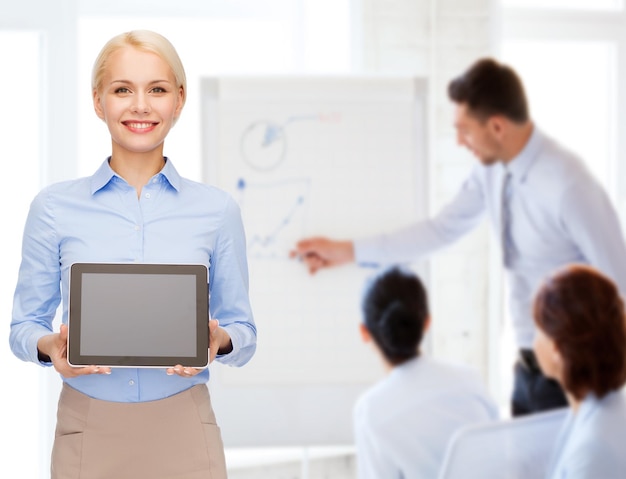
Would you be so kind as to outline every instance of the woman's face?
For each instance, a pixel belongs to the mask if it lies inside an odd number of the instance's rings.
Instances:
[[[554,341],[539,327],[537,327],[533,347],[533,348],[543,374],[548,377],[561,382],[562,362],[560,354]]]
[[[169,131],[180,114],[183,103],[183,90],[177,87],[175,77],[168,64],[156,54],[142,51],[128,46],[114,52],[109,58],[107,69],[104,75],[100,91],[94,92],[94,107],[98,116],[106,122],[112,138],[113,146],[113,156],[117,153],[145,153],[157,150],[162,154],[163,143]]]

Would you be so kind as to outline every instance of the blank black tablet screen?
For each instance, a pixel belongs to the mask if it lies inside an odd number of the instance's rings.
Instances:
[[[69,362],[73,365],[95,364],[129,366],[172,366],[176,364],[187,366],[206,366],[205,358],[208,346],[208,309],[206,267],[198,265],[104,264],[79,264],[71,265]]]

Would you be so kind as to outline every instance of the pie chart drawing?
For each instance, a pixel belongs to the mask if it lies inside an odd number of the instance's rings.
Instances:
[[[286,153],[286,138],[283,126],[267,120],[260,120],[252,123],[244,130],[241,139],[241,151],[244,161],[252,168],[259,171],[269,171],[275,169],[284,160]]]

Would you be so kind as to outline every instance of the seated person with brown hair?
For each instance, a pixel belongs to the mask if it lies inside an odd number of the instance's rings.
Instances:
[[[626,381],[626,317],[623,301],[615,284],[608,278],[589,266],[573,265],[560,270],[546,280],[536,296],[534,304],[534,316],[537,327],[534,349],[543,373],[559,382],[564,390],[570,406],[570,411],[554,446],[548,478],[553,479],[608,479],[626,477],[626,396],[622,389]]]

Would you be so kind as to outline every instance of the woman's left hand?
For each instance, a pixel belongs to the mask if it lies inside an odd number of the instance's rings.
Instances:
[[[221,354],[226,354],[232,351],[232,344],[230,336],[224,328],[219,327],[219,323],[217,319],[213,319],[208,322],[209,332],[209,363],[213,361],[218,353]],[[185,367],[180,364],[166,370],[167,375],[178,375],[182,377],[192,377],[201,372],[204,368]]]
[[[213,361],[218,353],[221,354],[227,354],[231,352],[233,348],[230,336],[224,328],[219,327],[219,321],[215,319],[211,319],[208,324],[209,328],[209,362]]]

